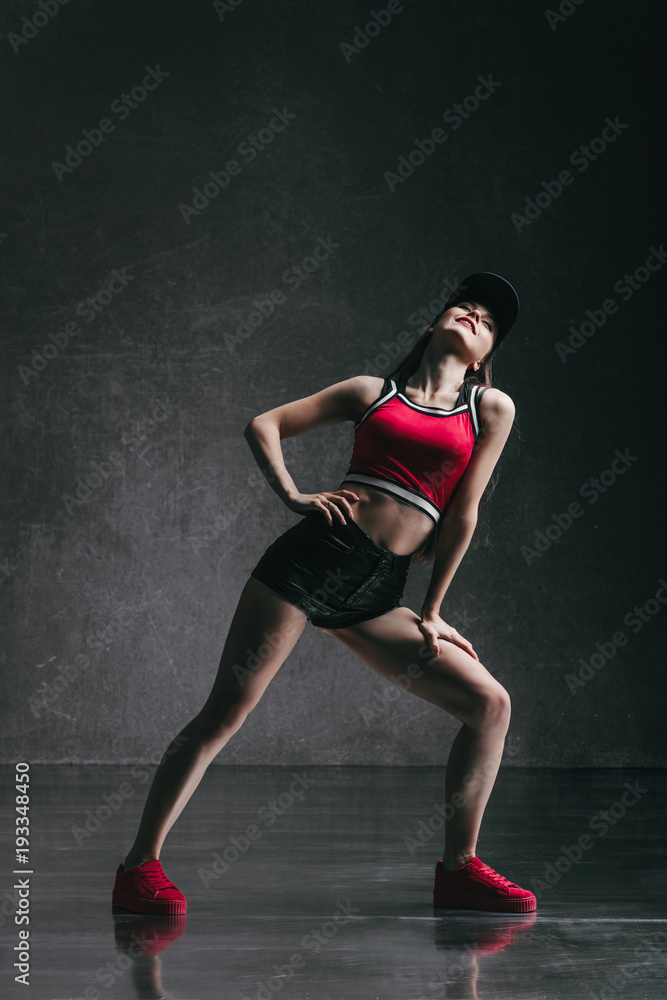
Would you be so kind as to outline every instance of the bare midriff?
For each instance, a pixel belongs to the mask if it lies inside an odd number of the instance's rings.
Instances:
[[[431,533],[433,522],[425,513],[398,500],[392,496],[354,482],[343,481],[338,488],[351,491],[359,497],[358,501],[349,500],[354,514],[353,520],[379,545],[397,555],[407,555],[413,553]],[[347,520],[347,513],[341,508]]]

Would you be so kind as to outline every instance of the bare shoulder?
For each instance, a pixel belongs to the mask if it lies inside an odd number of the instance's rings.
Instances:
[[[384,378],[368,375],[358,375],[347,380],[346,383],[358,409],[357,418],[361,416],[364,412],[380,395],[382,391],[384,383]]]
[[[481,438],[485,440],[499,436],[506,439],[514,423],[515,407],[511,396],[494,386],[489,386],[483,394],[478,404],[479,416],[481,427]]]
[[[488,387],[481,396],[478,404],[480,417],[483,426],[491,430],[501,426],[511,427],[515,414],[515,406],[513,401],[507,393],[495,387]]]

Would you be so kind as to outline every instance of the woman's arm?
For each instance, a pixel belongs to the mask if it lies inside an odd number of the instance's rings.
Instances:
[[[355,421],[366,406],[364,401],[369,395],[369,376],[356,376],[330,386],[312,395],[282,405],[260,414],[252,419],[244,429],[244,435],[263,475],[280,498],[291,509],[304,514],[308,508],[321,509],[328,521],[332,524],[332,516],[326,506],[326,497],[332,500],[331,509],[340,505],[351,517],[351,508],[347,496],[358,498],[352,491],[306,495],[300,493],[286,467],[280,441],[316,428],[329,426],[349,420]],[[372,380],[371,396],[377,380]]]
[[[446,592],[467,549],[477,523],[479,502],[507,440],[515,416],[515,407],[510,397],[500,390],[491,387],[485,392],[480,410],[481,427],[470,460],[443,518],[431,577],[421,610],[422,624],[440,621],[440,607]],[[433,651],[437,654],[437,627],[422,629],[429,639]],[[463,639],[460,644],[472,651],[470,643]]]
[[[271,420],[262,420],[258,416],[245,427],[244,435],[255,459],[264,477],[284,503],[288,503],[291,498],[297,496],[299,492],[293,480],[286,467],[280,442],[281,437],[278,425]]]

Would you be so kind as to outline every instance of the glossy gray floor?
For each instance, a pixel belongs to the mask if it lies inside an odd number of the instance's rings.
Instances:
[[[519,916],[432,909],[433,871],[442,849],[443,768],[235,767],[212,765],[168,837],[160,861],[189,901],[186,918],[150,918],[111,910],[111,894],[116,868],[130,846],[149,783],[146,766],[31,766],[30,988],[16,984],[5,947],[4,994],[46,1000],[153,998],[293,1000],[435,1000],[439,998],[666,998],[667,906],[665,899],[665,772],[502,768],[487,809],[478,845],[480,859],[538,895],[538,911]],[[17,895],[11,890],[13,875],[13,769],[2,767],[3,800],[9,818],[2,828],[5,882],[1,912],[5,945],[17,946],[19,927],[14,923]]]

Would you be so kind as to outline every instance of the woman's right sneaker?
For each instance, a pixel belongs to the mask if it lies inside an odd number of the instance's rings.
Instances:
[[[537,906],[536,896],[529,890],[523,888],[499,874],[475,856],[459,869],[451,870],[445,869],[442,858],[436,864],[433,898],[434,906],[438,908],[459,908],[514,913],[524,913],[535,910]]]
[[[157,914],[181,914],[186,912],[187,904],[184,896],[171,880],[167,879],[159,859],[153,859],[125,870],[124,861],[118,866],[112,897],[112,905],[134,912]]]

